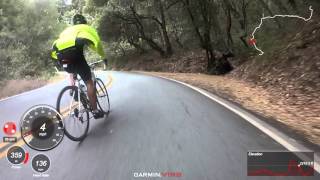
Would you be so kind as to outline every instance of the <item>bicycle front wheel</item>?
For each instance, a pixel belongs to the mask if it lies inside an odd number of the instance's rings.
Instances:
[[[110,110],[110,103],[108,94],[107,89],[104,84],[102,80],[99,78],[97,78],[95,84],[96,87],[97,101],[98,108],[106,114],[109,114]]]
[[[79,100],[78,98],[79,89],[75,86],[68,86],[63,89],[62,90],[59,95],[58,98],[56,106],[58,112],[63,116],[64,122],[64,131],[66,136],[70,139],[74,141],[82,141],[86,136],[88,132],[89,126],[89,113],[86,108],[89,105],[79,101],[83,98],[82,96]]]

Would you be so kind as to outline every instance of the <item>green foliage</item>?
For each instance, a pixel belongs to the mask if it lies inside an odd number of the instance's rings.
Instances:
[[[0,40],[1,52],[0,50],[1,63],[0,70],[1,78],[7,78],[11,79],[18,78],[23,78],[27,76],[40,76],[45,72],[53,72],[54,68],[50,55],[50,51],[53,38],[56,37],[63,26],[57,22],[58,15],[56,7],[55,1],[30,0],[28,1],[11,1],[0,1],[6,5],[0,4],[3,8],[3,12],[0,18],[1,26]]]
[[[320,0],[308,0],[304,1],[292,0],[161,0],[72,0],[72,4],[66,4],[64,0],[0,0],[0,78],[22,78],[26,76],[42,76],[55,70],[49,55],[52,42],[70,21],[74,14],[83,13],[91,25],[97,28],[102,39],[105,43],[108,59],[120,66],[128,62],[131,55],[144,53],[150,51],[156,51],[165,57],[171,56],[174,52],[202,48],[208,52],[208,63],[213,59],[216,51],[245,55],[255,52],[247,43],[253,29],[258,24],[263,13],[267,15],[288,13],[308,16],[307,10],[309,5],[313,6],[315,10],[320,8]],[[288,43],[280,40],[288,34],[299,30],[299,22],[276,20],[264,24],[263,30],[257,32],[258,44],[267,52],[274,51],[275,47],[283,47]],[[96,60],[95,55],[88,53],[88,59]],[[274,46],[274,42],[278,44],[282,46]]]
[[[94,0],[100,2],[99,8],[104,7],[104,14],[99,22],[100,32],[105,35],[108,42],[124,42],[128,43],[138,51],[147,50],[159,50],[151,46],[147,38],[151,39],[155,43],[165,51],[164,31],[161,30],[161,12],[165,17],[165,27],[171,43],[175,51],[199,48],[203,48],[215,57],[214,51],[227,52],[232,52],[236,55],[249,55],[256,52],[253,48],[249,46],[248,41],[253,30],[259,23],[262,15],[287,14],[298,14],[306,17],[309,16],[308,6],[312,5],[315,10],[319,8],[320,2],[316,0],[299,1],[297,0],[205,0],[201,1],[197,0],[142,0],[138,1],[130,0],[124,0],[120,1],[114,0],[107,1],[101,0]],[[286,19],[285,20],[277,19],[268,21],[264,26],[256,35],[259,45],[267,52],[271,52],[283,47],[287,43],[281,39],[291,34],[298,32],[301,26],[301,22],[294,19],[293,21]],[[208,63],[215,59],[212,57],[208,57]],[[159,8],[159,2],[163,5],[163,9]]]

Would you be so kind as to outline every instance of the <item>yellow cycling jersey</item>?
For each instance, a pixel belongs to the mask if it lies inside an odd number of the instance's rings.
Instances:
[[[95,51],[104,59],[105,59],[105,55],[101,41],[99,36],[96,30],[92,27],[88,25],[84,24],[81,24],[77,25],[71,26],[65,29],[59,36],[59,37],[53,44],[57,49],[58,51],[66,49],[75,46],[76,39],[79,38],[83,38],[91,41],[94,44],[90,44],[90,48]],[[52,58],[57,59],[57,51],[53,50],[51,54]]]

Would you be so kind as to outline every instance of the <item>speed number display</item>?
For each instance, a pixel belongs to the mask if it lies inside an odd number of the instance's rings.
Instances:
[[[22,138],[29,147],[36,150],[41,151],[45,151],[50,150],[58,146],[62,140],[64,135],[64,127],[62,117],[53,107],[45,105],[40,105],[31,108],[24,114],[20,124],[21,128],[21,132]]]

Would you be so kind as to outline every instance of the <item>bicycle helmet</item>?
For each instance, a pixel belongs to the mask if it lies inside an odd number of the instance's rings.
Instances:
[[[74,15],[73,19],[73,23],[74,25],[83,24],[87,24],[86,18],[82,15],[81,14],[78,14]]]

